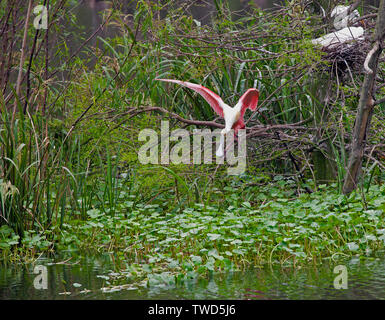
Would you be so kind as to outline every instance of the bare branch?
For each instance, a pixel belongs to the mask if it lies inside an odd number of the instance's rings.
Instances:
[[[364,64],[364,68],[366,73],[368,74],[372,74],[373,72],[373,71],[369,66],[369,62],[371,61],[372,57],[379,49],[380,48],[379,43],[380,42],[376,41],[373,47],[369,52],[366,57]]]

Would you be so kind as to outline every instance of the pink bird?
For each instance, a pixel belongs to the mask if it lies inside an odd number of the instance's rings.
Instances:
[[[232,128],[235,134],[241,129],[245,129],[244,116],[246,109],[255,110],[257,106],[259,97],[259,90],[252,88],[248,89],[242,96],[234,107],[231,107],[225,103],[223,101],[218,95],[207,88],[201,85],[183,81],[168,79],[154,79],[156,80],[176,83],[189,88],[197,92],[208,102],[215,112],[225,120],[225,128],[221,132],[220,144],[216,153],[217,157],[222,157],[224,154],[224,137]]]

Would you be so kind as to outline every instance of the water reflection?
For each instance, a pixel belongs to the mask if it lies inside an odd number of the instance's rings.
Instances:
[[[304,268],[299,270],[291,268],[271,267],[256,268],[243,272],[231,272],[219,274],[210,277],[190,279],[175,286],[172,274],[169,278],[157,275],[149,275],[149,279],[138,283],[133,282],[123,263],[114,263],[113,254],[96,257],[87,256],[74,258],[64,263],[59,258],[55,263],[48,259],[43,259],[37,262],[48,267],[48,290],[38,290],[34,288],[33,281],[36,276],[33,272],[33,265],[22,266],[12,265],[0,265],[0,299],[151,299],[256,299],[260,300],[275,299],[385,299],[385,258],[365,261],[354,259],[346,262],[348,273],[348,289],[335,289],[333,285],[335,274],[333,273],[334,265],[324,264],[318,267]]]

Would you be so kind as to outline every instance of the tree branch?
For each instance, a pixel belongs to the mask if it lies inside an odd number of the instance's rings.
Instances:
[[[375,102],[373,98],[379,57],[382,51],[382,47],[381,43],[385,37],[385,0],[381,0],[379,6],[374,39],[375,43],[374,46],[367,56],[364,65],[366,72],[363,84],[362,85],[355,123],[352,139],[352,148],[349,157],[343,188],[343,194],[350,194],[357,186],[359,176],[362,169],[362,161],[364,153],[367,133],[368,132]]]

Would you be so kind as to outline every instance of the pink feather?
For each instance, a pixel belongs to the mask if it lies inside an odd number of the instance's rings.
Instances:
[[[213,109],[219,116],[224,117],[222,105],[223,101],[217,94],[213,92],[209,89],[201,85],[196,84],[188,82],[178,80],[166,79],[154,79],[161,81],[177,83],[178,84],[189,88],[195,91],[201,95],[210,105]]]
[[[250,110],[255,110],[257,106],[259,98],[259,92],[257,89],[251,88],[250,88],[243,94],[239,101],[242,104],[241,109],[241,119],[243,119],[244,114],[247,108],[252,109]]]

